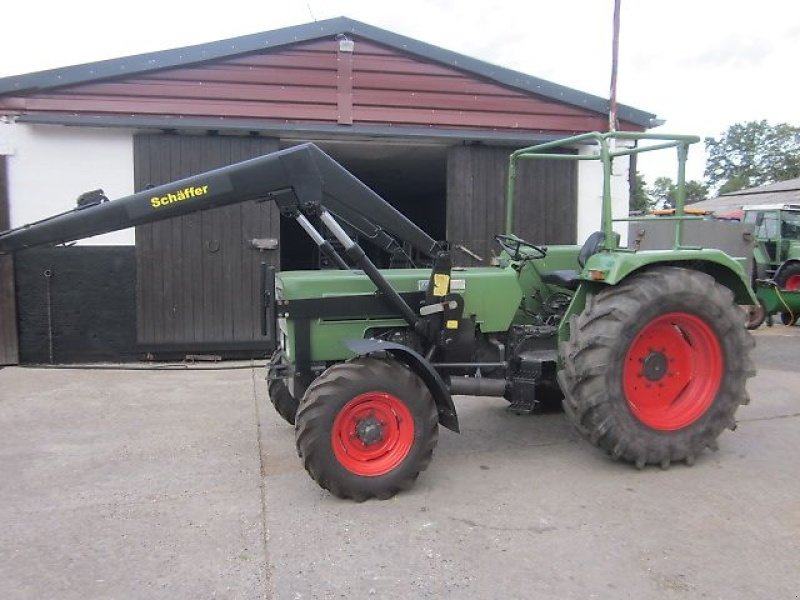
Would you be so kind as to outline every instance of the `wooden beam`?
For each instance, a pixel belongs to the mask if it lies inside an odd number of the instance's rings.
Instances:
[[[353,58],[354,42],[347,39],[340,39],[337,51],[337,123],[341,125],[351,125],[353,122]]]

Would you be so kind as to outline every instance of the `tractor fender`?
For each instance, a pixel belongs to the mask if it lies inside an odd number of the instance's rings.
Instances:
[[[359,356],[375,352],[385,352],[405,364],[417,375],[421,378],[428,388],[432,395],[436,404],[441,425],[457,433],[459,432],[459,424],[454,404],[448,388],[441,376],[425,358],[414,350],[401,344],[377,339],[352,339],[343,342],[347,349]]]

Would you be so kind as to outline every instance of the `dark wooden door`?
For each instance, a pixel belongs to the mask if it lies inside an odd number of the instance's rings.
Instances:
[[[255,239],[279,239],[279,214],[273,202],[254,202],[250,201],[138,227],[136,231],[137,281],[137,341],[142,351],[267,351],[274,343],[260,333],[260,262],[278,268],[279,251],[257,251],[250,242]],[[158,185],[278,150],[278,140],[250,137],[148,134],[134,136],[135,182],[137,191],[151,185]]]
[[[505,194],[508,172],[508,158],[513,149],[482,146],[462,146],[449,149],[447,164],[447,237],[452,244],[463,244],[488,262],[493,253],[500,250],[493,242],[493,236],[505,230]],[[516,185],[514,220],[514,233],[526,240],[540,244],[575,244],[577,234],[577,161],[520,161]],[[473,263],[464,254],[454,251],[454,260],[459,264]]]
[[[18,363],[18,346],[15,295],[13,257],[9,256],[0,256],[0,365],[10,365]],[[0,231],[10,228],[8,187],[7,182],[7,157],[0,154]]]

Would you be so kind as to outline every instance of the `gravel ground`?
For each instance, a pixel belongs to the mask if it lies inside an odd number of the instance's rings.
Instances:
[[[797,372],[800,328],[773,327],[756,331],[758,375],[748,385],[753,402],[739,411],[739,428],[720,437],[720,451],[702,456],[693,467],[637,470],[614,463],[575,436],[562,413],[520,418],[505,412],[502,399],[456,398],[463,431],[459,436],[443,429],[433,463],[410,491],[385,502],[354,503],[338,500],[317,487],[302,469],[294,448],[293,429],[277,417],[266,399],[262,370],[85,371],[5,368],[0,377],[0,598],[51,598],[323,598],[378,597],[429,598],[800,598],[800,483],[796,465],[800,447],[800,376]]]

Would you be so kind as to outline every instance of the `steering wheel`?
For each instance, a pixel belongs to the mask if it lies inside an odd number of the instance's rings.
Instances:
[[[511,235],[503,234],[498,234],[493,238],[500,246],[513,260],[517,261],[525,259],[540,259],[545,257],[547,253],[546,247],[541,247]],[[524,254],[520,251],[523,247],[534,251],[535,255]]]

